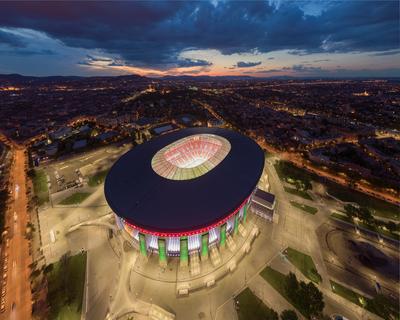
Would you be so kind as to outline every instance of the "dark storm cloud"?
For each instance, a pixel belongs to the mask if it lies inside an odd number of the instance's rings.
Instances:
[[[353,1],[335,2],[318,16],[305,15],[296,2],[284,2],[278,7],[259,1],[250,2],[226,1],[214,5],[206,1],[196,2],[177,1],[143,2],[49,2],[45,3],[37,2],[24,3],[20,2],[2,3],[0,13],[0,26],[24,28],[28,28],[45,32],[52,37],[59,39],[69,46],[91,49],[100,49],[112,55],[119,55],[129,63],[139,66],[155,66],[160,68],[171,66],[182,66],[178,54],[186,49],[218,49],[224,54],[242,53],[254,51],[267,52],[286,49],[300,55],[321,52],[352,52],[385,51],[398,49],[398,35],[399,5],[397,1]]]
[[[48,56],[57,54],[53,51],[48,49],[37,50],[23,49],[18,48],[14,48],[11,50],[0,50],[0,55],[4,55],[23,56],[33,56],[37,55]]]
[[[236,67],[240,68],[244,68],[253,67],[261,64],[261,61],[257,62],[247,62],[239,61],[238,63],[237,61]]]
[[[184,60],[179,60],[177,63],[179,67],[196,67],[198,66],[203,67],[210,66],[213,64],[210,62],[205,60],[197,59],[182,59]]]

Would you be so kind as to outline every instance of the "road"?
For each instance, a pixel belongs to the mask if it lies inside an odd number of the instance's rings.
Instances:
[[[25,239],[24,232],[25,234],[26,225],[29,220],[27,210],[26,180],[25,167],[26,162],[25,149],[17,147],[13,149],[15,153],[13,164],[10,173],[11,180],[10,184],[13,191],[12,196],[13,198],[9,210],[7,214],[6,225],[9,231],[9,246],[4,249],[8,252],[7,276],[6,289],[6,309],[4,313],[0,315],[0,319],[7,319],[14,320],[31,318],[31,311],[32,303],[29,274],[30,275],[29,265],[32,263],[29,253],[29,240]]]
[[[350,188],[350,183],[349,179],[339,175],[333,174],[327,171],[316,167],[312,165],[310,161],[306,161],[299,153],[293,152],[284,152],[280,151],[273,147],[267,144],[264,139],[261,139],[255,136],[250,136],[254,139],[267,151],[278,155],[282,159],[288,161],[297,167],[302,168],[321,177],[322,177],[341,185]],[[383,191],[379,190],[375,187],[358,182],[353,185],[352,188],[358,191],[369,195],[376,198],[395,204],[400,204],[400,198],[393,194]]]

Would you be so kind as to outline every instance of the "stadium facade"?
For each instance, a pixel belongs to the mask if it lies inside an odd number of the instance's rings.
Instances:
[[[245,224],[252,195],[263,171],[264,163],[264,154],[260,147],[251,139],[237,132],[219,128],[188,128],[163,135],[136,147],[122,156],[112,167],[105,181],[105,196],[114,213],[118,227],[125,231],[143,255],[158,254],[161,263],[167,260],[169,256],[179,256],[182,263],[187,263],[190,253],[199,252],[202,258],[207,258],[211,246],[224,247],[228,237],[237,234],[240,224]]]

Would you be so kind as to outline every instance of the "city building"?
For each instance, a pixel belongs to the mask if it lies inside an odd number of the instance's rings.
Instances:
[[[158,254],[160,264],[167,264],[168,257],[179,256],[182,264],[187,264],[188,258],[193,252],[198,252],[202,259],[207,259],[211,246],[224,247],[228,236],[233,236],[238,232],[239,224],[245,224],[251,197],[256,187],[264,168],[264,154],[259,145],[249,138],[237,132],[219,128],[201,128],[184,129],[163,135],[136,147],[121,157],[110,170],[105,182],[105,196],[116,217],[117,224],[130,238],[143,255]]]
[[[271,222],[274,220],[275,203],[275,197],[274,195],[270,193],[257,188],[253,194],[252,198],[251,199],[251,207],[254,213]]]

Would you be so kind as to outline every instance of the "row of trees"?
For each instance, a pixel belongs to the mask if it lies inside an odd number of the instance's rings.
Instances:
[[[391,221],[386,222],[382,220],[376,219],[374,217],[371,212],[368,208],[362,206],[358,207],[350,204],[345,204],[344,209],[348,218],[352,220],[355,218],[357,218],[362,221],[368,225],[376,227],[381,226],[381,227],[385,227],[391,232],[399,231],[400,227],[400,223],[396,224],[395,222]]]

